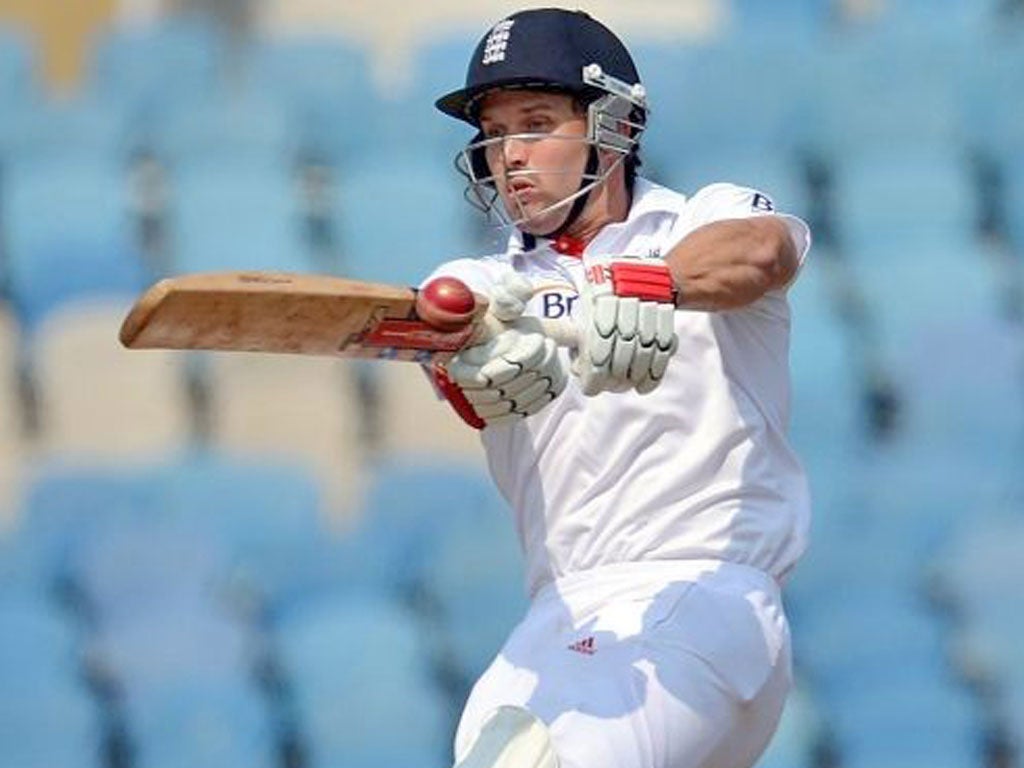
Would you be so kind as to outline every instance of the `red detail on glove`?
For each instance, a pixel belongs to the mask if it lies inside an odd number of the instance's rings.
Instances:
[[[615,295],[622,297],[634,297],[643,300],[670,303],[675,303],[675,289],[671,273],[666,265],[653,263],[612,262],[609,267]]]
[[[448,377],[447,373],[441,365],[434,364],[431,369],[431,373],[438,389],[451,405],[455,411],[464,422],[475,429],[482,430],[486,425],[482,418],[478,415],[460,387]]]
[[[599,264],[588,267],[585,272],[585,276],[587,281],[592,284],[598,285],[605,282],[605,267]]]

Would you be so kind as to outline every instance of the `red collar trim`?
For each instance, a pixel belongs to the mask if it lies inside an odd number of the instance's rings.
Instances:
[[[585,249],[587,242],[582,239],[563,234],[561,235],[552,242],[551,247],[559,254],[581,258]]]

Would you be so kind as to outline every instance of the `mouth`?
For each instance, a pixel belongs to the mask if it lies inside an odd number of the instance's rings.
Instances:
[[[529,199],[533,196],[535,189],[534,185],[528,181],[521,179],[513,179],[508,183],[506,187],[508,195],[521,201],[525,201]]]

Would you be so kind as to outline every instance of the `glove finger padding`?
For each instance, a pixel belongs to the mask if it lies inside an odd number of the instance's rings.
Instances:
[[[503,322],[510,322],[522,316],[533,293],[533,285],[526,277],[516,272],[507,272],[502,276],[501,280],[493,290],[490,296],[489,310],[492,315]]]
[[[654,343],[654,357],[650,370],[653,378],[660,380],[664,374],[670,359],[678,347],[678,338],[675,332],[675,313],[674,308],[663,307],[659,306],[656,325],[657,331]]]
[[[581,343],[572,370],[579,377],[583,393],[589,396],[604,392],[621,392],[633,389],[640,393],[651,392],[661,380],[678,343],[675,331],[675,306],[671,275],[666,265],[661,261],[631,257],[601,259],[587,266],[580,311]]]
[[[515,329],[509,329],[499,334],[489,341],[461,352],[449,363],[448,372],[453,381],[466,389],[499,387],[512,381],[524,371],[536,369],[545,358],[547,338],[538,333],[523,333]]]
[[[615,344],[610,369],[610,375],[616,379],[629,379],[631,366],[638,353],[639,341],[636,329],[640,305],[639,299],[619,299],[616,326],[617,334],[614,339]]]
[[[511,328],[500,333],[486,343],[462,350],[448,363],[447,372],[452,382],[462,388],[463,394],[477,415],[488,427],[504,424],[535,414],[561,394],[567,382],[567,375],[555,342],[540,333],[524,332]]]

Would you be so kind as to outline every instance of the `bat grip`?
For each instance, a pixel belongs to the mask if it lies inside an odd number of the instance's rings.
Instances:
[[[488,311],[482,318],[476,335],[473,340],[474,344],[484,343],[505,330],[514,329],[529,333],[540,333],[554,340],[557,345],[571,349],[575,349],[578,345],[578,332],[575,324],[569,318],[549,319],[525,316],[506,323],[496,318]]]

